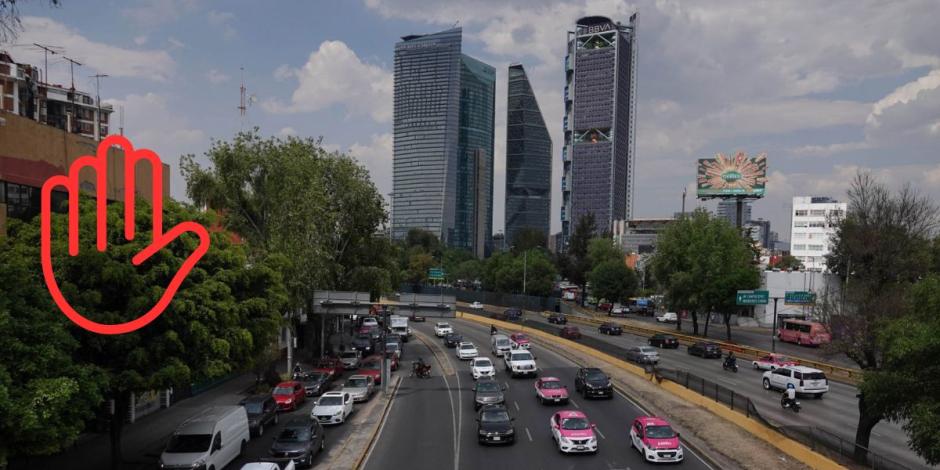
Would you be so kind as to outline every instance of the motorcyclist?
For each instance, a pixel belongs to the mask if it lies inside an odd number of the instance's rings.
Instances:
[[[796,392],[794,384],[788,382],[786,391],[785,390],[781,399],[781,405],[785,408],[790,407],[796,400]]]
[[[733,351],[729,351],[729,352],[725,360],[725,365],[732,368],[736,366],[736,363],[737,357],[735,356]]]
[[[495,325],[491,325],[491,331],[490,329],[491,335],[493,335],[497,334],[497,329]]]

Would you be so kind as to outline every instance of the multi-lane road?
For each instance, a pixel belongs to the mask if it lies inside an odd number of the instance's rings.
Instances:
[[[762,371],[754,370],[750,361],[738,359],[739,373],[723,371],[721,359],[706,359],[689,355],[685,346],[675,350],[659,349],[661,367],[685,370],[727,387],[752,399],[761,415],[777,425],[797,427],[810,425],[819,427],[835,433],[853,443],[858,418],[857,387],[830,380],[830,391],[821,399],[806,398],[800,399],[803,409],[798,415],[780,408],[780,392],[764,390],[762,386]],[[906,435],[898,424],[882,421],[873,430],[870,447],[874,452],[911,468],[929,468],[924,461],[908,448]],[[611,336],[599,333],[597,328],[572,322],[581,331],[582,335],[604,341],[623,348],[647,344],[647,338],[626,333],[621,336]],[[557,331],[557,326],[548,323],[546,319],[537,315],[527,315],[526,323],[538,323],[539,330]]]
[[[629,444],[628,429],[634,418],[645,414],[638,406],[619,394],[611,400],[585,400],[575,393],[569,405],[546,406],[536,402],[533,378],[509,378],[501,367],[497,367],[497,379],[508,387],[505,393],[506,403],[515,420],[516,444],[503,447],[482,446],[477,443],[472,384],[468,362],[456,359],[453,349],[445,348],[433,334],[433,321],[422,325],[411,325],[434,347],[444,350],[438,357],[418,338],[406,344],[403,360],[406,365],[420,356],[433,365],[433,376],[429,379],[403,378],[393,406],[366,463],[366,469],[407,468],[411,470],[470,469],[561,469],[578,468],[621,469],[651,468]],[[553,443],[549,429],[549,418],[560,409],[575,409],[584,412],[597,427],[599,450],[597,454],[562,455]],[[563,380],[573,392],[577,365],[563,357],[534,344],[532,350],[537,359],[540,376],[554,376]],[[457,332],[476,345],[482,354],[501,364],[489,351],[489,330],[474,323],[457,319],[451,321]],[[697,455],[686,447],[683,468],[694,469],[711,468]]]

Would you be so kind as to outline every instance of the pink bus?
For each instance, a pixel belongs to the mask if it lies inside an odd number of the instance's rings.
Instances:
[[[781,341],[796,343],[800,345],[811,345],[816,346],[829,343],[831,340],[831,335],[821,323],[804,320],[788,319],[783,321],[778,331],[778,336]]]

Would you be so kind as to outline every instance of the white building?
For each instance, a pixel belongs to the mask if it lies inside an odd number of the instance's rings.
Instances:
[[[805,269],[827,271],[825,256],[830,253],[831,239],[835,232],[835,225],[845,216],[848,204],[839,202],[828,197],[794,197],[792,207],[791,245],[790,249],[791,255],[802,261]]]
[[[760,289],[769,291],[770,302],[766,305],[758,305],[754,307],[754,319],[762,326],[768,326],[773,325],[774,309],[774,297],[779,298],[777,306],[778,323],[785,318],[802,318],[814,320],[819,320],[814,306],[789,305],[784,302],[786,291],[803,291],[816,293],[817,304],[823,303],[826,298],[833,299],[839,299],[841,294],[841,284],[838,277],[834,274],[809,271],[790,272],[770,271],[762,271]]]

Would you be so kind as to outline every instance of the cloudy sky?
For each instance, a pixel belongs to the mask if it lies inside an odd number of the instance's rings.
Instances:
[[[136,145],[153,148],[173,167],[172,195],[184,198],[184,187],[176,165],[182,153],[203,154],[212,139],[227,139],[240,129],[258,126],[267,135],[323,136],[327,146],[353,154],[369,169],[379,190],[391,192],[392,47],[402,34],[435,32],[459,24],[464,30],[464,52],[497,67],[495,230],[503,228],[506,69],[513,62],[524,63],[556,144],[552,229],[559,229],[563,62],[566,32],[580,15],[603,15],[622,21],[639,11],[639,47],[636,217],[668,216],[679,209],[683,186],[693,194],[695,159],[741,150],[751,154],[766,152],[769,160],[768,196],[754,205],[754,216],[772,219],[772,227],[786,240],[790,197],[800,195],[824,195],[844,198],[847,184],[858,169],[869,169],[892,187],[910,183],[940,201],[940,30],[936,26],[940,5],[936,0],[883,1],[741,1],[487,0],[334,0],[281,2],[184,0],[89,1],[64,0],[58,9],[38,0],[22,5],[24,31],[14,44],[1,44],[20,62],[42,63],[42,55],[26,45],[35,42],[65,47],[66,54],[85,64],[76,70],[76,86],[93,91],[92,74],[105,72],[101,96],[124,110],[124,132]],[[237,111],[241,79],[255,98],[244,121]],[[50,60],[50,77],[68,84],[68,65],[55,55]]]

